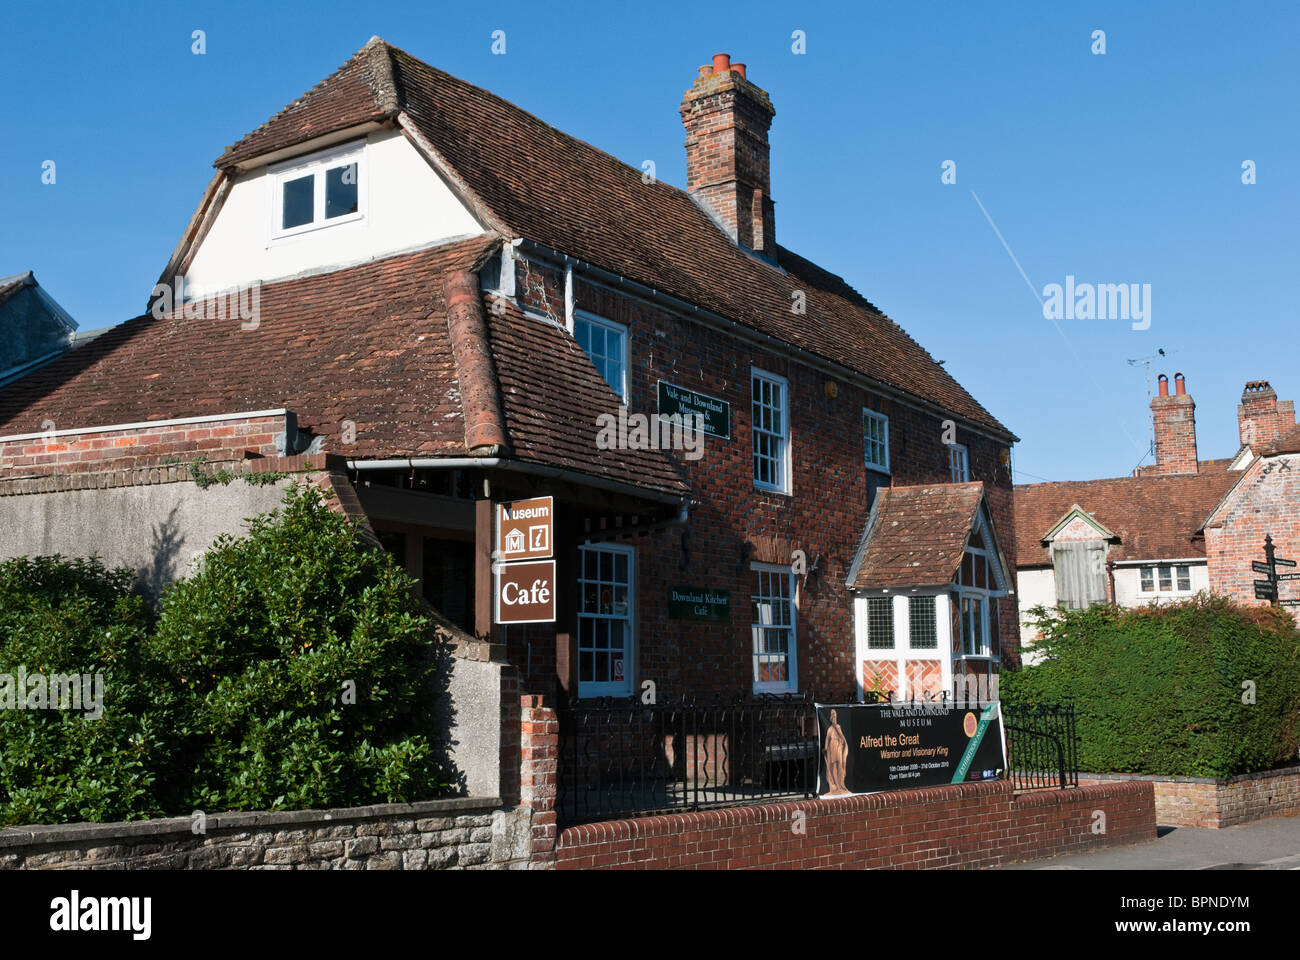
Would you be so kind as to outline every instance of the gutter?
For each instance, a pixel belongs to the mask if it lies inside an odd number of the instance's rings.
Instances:
[[[676,313],[697,317],[712,326],[727,329],[744,339],[754,340],[780,354],[793,355],[823,372],[891,398],[906,406],[956,421],[972,432],[1009,445],[1019,440],[1013,433],[998,434],[942,408],[926,402],[818,355],[731,319],[634,280],[627,278],[526,238],[519,238],[514,241],[558,267],[569,269],[576,267],[583,273],[598,277],[609,283],[635,291],[645,299],[666,304]]]
[[[594,476],[569,469],[529,463],[498,457],[448,457],[444,458],[412,458],[385,460],[347,460],[348,468],[359,472],[404,469],[494,469],[562,480],[607,491],[636,497],[667,505],[680,506],[678,521],[686,520],[690,502],[689,495],[672,493],[639,487],[629,483]]]

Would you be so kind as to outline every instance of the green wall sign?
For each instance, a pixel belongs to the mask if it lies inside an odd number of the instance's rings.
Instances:
[[[696,587],[670,587],[669,596],[669,617],[673,619],[695,620],[715,622],[730,622],[730,605],[729,592]]]
[[[703,428],[705,433],[722,439],[730,439],[730,406],[728,402],[659,379],[658,384],[658,413],[662,418],[679,414],[689,417],[697,414],[703,416]]]

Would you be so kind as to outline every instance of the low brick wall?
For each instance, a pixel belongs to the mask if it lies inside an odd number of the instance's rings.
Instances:
[[[1123,774],[1080,774],[1080,783],[1150,782],[1154,788],[1157,822],[1162,825],[1219,828],[1250,822],[1272,816],[1300,814],[1300,763],[1282,768],[1225,779],[1146,776]]]
[[[197,835],[195,818],[176,818],[120,823],[20,827],[0,830],[0,869],[368,869],[529,869],[531,861],[532,827],[529,808],[503,809],[496,799],[460,798],[408,804],[391,804],[331,810],[229,813],[208,816]]]
[[[1147,783],[1116,783],[1015,795],[1009,782],[1000,781],[723,809],[574,826],[560,832],[557,851],[558,869],[642,869],[979,868],[1156,839],[1156,823],[1153,790]]]

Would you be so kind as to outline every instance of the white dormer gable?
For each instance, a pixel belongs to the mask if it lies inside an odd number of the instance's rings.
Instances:
[[[252,284],[338,269],[484,232],[483,227],[400,130],[381,129],[315,150],[309,142],[293,155],[237,172],[206,233],[200,237],[184,275],[186,296],[208,295]]]

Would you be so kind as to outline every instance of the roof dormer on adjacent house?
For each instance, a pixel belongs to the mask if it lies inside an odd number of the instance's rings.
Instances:
[[[58,355],[70,347],[78,324],[37,282],[32,271],[0,279],[0,386]]]

